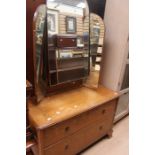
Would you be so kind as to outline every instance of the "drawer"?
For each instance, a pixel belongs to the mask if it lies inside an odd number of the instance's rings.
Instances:
[[[112,123],[108,120],[104,121],[98,121],[95,123],[91,124],[88,126],[82,129],[70,136],[49,147],[43,151],[43,155],[74,155],[78,153],[89,146],[89,145],[93,144],[93,143],[101,138],[105,135],[106,135],[108,131],[112,128],[111,124]]]
[[[66,59],[62,59],[58,61],[58,68],[60,69],[71,68],[71,67],[86,66],[87,68],[88,64],[88,58],[87,57],[85,58],[86,57],[83,57],[79,58],[74,58]]]
[[[64,37],[59,38],[58,36],[57,41],[57,47],[61,48],[70,47],[77,47],[77,39],[75,38],[64,38],[66,37],[62,38]]]
[[[104,105],[102,105],[89,111],[88,111],[77,116],[63,122],[57,124],[48,128],[43,130],[43,134],[42,141],[43,146],[41,147],[46,147],[57,142],[63,138],[69,135],[74,133],[84,127],[87,126],[93,122],[94,122],[98,120],[102,120],[103,122],[107,122],[107,119],[112,124],[114,116],[115,111],[116,101],[114,100]]]

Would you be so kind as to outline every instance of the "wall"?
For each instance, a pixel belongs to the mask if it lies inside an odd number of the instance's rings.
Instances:
[[[125,57],[127,57],[127,47],[129,32],[129,4],[128,0],[107,0],[106,3],[105,14],[104,18],[105,28],[106,29],[105,34],[104,54],[102,62],[101,82],[104,86],[113,90],[118,91],[118,90],[120,83],[120,79],[122,68],[124,63]]]
[[[88,27],[88,20],[87,19],[85,24],[84,26],[83,24],[83,16],[84,12],[83,9],[75,7],[73,7],[61,4],[62,5],[60,5],[55,9],[57,10],[59,15],[58,16],[59,33],[66,34],[66,17],[68,16],[77,18],[76,19],[76,24],[77,22],[76,29],[77,27],[76,31],[77,30],[76,34],[78,35],[82,35],[84,30],[87,31],[88,31],[88,28],[87,28],[86,27]],[[53,7],[54,9],[55,4],[53,3],[48,3],[48,8],[52,10]],[[85,27],[86,29],[84,29],[84,27],[85,26]]]
[[[83,21],[82,16],[74,14],[68,14],[64,12],[60,12],[59,15],[59,33],[61,33],[65,34],[66,32],[66,18],[67,16],[76,17],[76,21],[77,25],[75,26],[77,26],[77,30],[76,34],[78,35],[82,35],[83,33]]]

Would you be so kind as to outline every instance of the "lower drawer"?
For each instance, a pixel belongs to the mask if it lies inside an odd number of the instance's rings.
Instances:
[[[43,150],[43,155],[74,155],[78,153],[96,141],[102,137],[107,134],[108,131],[112,128],[111,121],[107,120],[105,121],[101,121],[101,120],[84,128],[70,136],[67,137],[55,144]]]

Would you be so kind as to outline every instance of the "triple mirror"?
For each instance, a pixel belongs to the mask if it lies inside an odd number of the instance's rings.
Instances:
[[[102,18],[97,15],[92,13],[90,14],[87,2],[84,0],[47,0],[46,5],[42,5],[38,7],[34,16],[34,24],[33,28],[34,32],[34,49],[36,77],[36,88],[44,86],[44,87],[54,89],[63,87],[66,83],[70,83],[74,84],[78,81],[82,81],[85,85],[93,87],[97,87],[98,85],[99,74],[103,48],[104,30],[104,26]]]

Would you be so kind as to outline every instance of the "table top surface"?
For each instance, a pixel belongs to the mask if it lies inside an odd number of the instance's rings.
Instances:
[[[110,90],[103,87],[95,88],[97,89],[91,89],[86,87],[82,87],[76,89],[64,92],[60,94],[53,95],[49,97],[45,97],[41,102],[36,105],[32,103],[32,101],[29,102],[29,119],[31,123],[31,125],[37,129],[43,129],[68,119],[81,113],[91,109],[105,103],[118,97],[118,93],[115,92]]]

